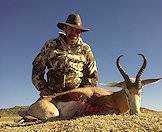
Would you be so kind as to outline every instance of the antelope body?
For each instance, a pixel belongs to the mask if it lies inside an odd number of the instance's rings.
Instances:
[[[48,106],[48,103],[52,103],[56,106],[58,110],[54,110],[52,111],[56,114],[52,114],[58,116],[58,111],[59,111],[59,114],[60,118],[71,118],[75,116],[89,115],[96,114],[114,114],[112,113],[119,114],[127,112],[131,114],[140,114],[141,100],[141,93],[143,89],[143,86],[147,84],[159,81],[161,78],[160,78],[141,80],[141,77],[146,67],[147,63],[147,61],[143,54],[137,54],[141,56],[142,56],[143,60],[144,60],[142,65],[135,78],[130,78],[125,71],[124,71],[119,62],[120,58],[124,55],[122,55],[117,58],[116,65],[124,80],[123,82],[113,83],[112,83],[107,86],[116,87],[120,87],[123,89],[122,90],[115,92],[108,90],[100,88],[92,87],[79,88],[67,91],[67,92],[60,93],[54,96],[49,96],[53,99],[50,101],[46,101],[46,106]],[[42,105],[37,105],[37,103],[36,103],[31,106],[35,106],[39,109],[44,109]],[[35,115],[35,114],[30,108],[30,115],[36,116]],[[48,111],[46,111],[46,114],[48,118]],[[46,115],[43,112],[42,115]]]
[[[122,89],[121,91],[115,92],[109,91],[109,94],[105,95],[104,96],[101,92],[98,96],[97,92],[93,92],[96,90],[94,90],[91,95],[90,97],[88,91],[84,90],[85,88],[79,90],[77,89],[72,90],[74,91],[69,91],[65,93],[62,93],[62,95],[58,96],[55,98],[53,98],[57,100],[63,101],[64,97],[67,96],[71,97],[72,102],[73,101],[77,101],[75,97],[73,99],[73,95],[76,91],[76,93],[80,94],[78,100],[82,101],[81,98],[83,95],[88,98],[86,99],[85,100],[84,109],[81,114],[85,115],[96,114],[110,114],[114,113],[118,114],[128,112],[128,110],[130,114],[140,114],[141,100],[141,92],[143,91],[144,85],[156,82],[160,80],[162,78],[160,78],[141,80],[141,77],[146,67],[147,63],[147,61],[143,54],[137,54],[143,57],[143,63],[135,78],[130,78],[126,72],[124,71],[119,62],[120,58],[124,55],[122,55],[117,58],[116,65],[119,71],[124,79],[124,81],[122,82],[117,83],[109,85],[109,86],[114,87],[121,87]],[[100,91],[104,90],[102,89],[98,90]],[[92,88],[90,89],[96,89],[97,88]],[[83,107],[82,104],[81,107]]]

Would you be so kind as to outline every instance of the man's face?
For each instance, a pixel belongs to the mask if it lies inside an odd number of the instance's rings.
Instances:
[[[69,26],[65,26],[64,29],[65,32],[67,37],[67,40],[69,44],[73,44],[77,43],[79,38],[82,31],[79,29],[74,28]]]

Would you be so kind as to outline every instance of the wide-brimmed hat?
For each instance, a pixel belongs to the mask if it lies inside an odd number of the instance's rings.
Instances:
[[[70,14],[67,19],[65,23],[63,22],[58,23],[57,26],[59,29],[63,30],[65,24],[66,25],[67,25],[74,28],[82,30],[82,32],[89,31],[89,29],[84,28],[82,24],[81,18],[79,14]]]

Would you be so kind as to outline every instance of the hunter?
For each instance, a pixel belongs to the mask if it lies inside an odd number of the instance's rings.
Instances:
[[[46,41],[40,52],[36,57],[33,62],[32,77],[32,82],[36,88],[40,93],[40,97],[51,95],[62,92],[72,89],[89,86],[94,87],[97,85],[98,78],[98,74],[97,70],[96,61],[90,46],[84,42],[83,41],[81,37],[81,33],[88,31],[90,30],[85,28],[84,28],[82,24],[81,18],[79,14],[70,14],[67,19],[66,22],[61,22],[57,24],[57,27],[63,31],[58,33],[60,35],[56,38]],[[46,74],[46,79],[45,77]]]

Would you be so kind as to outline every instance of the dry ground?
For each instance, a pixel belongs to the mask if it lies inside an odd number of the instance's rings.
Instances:
[[[74,119],[68,120],[48,121],[43,123],[35,124],[18,123],[18,122],[21,118],[22,117],[18,116],[17,112],[24,109],[27,109],[27,107],[22,107],[16,106],[16,107],[8,109],[1,109],[0,112],[0,132],[56,132],[54,131],[63,132],[61,131],[70,132],[110,132],[158,132],[162,132],[162,112],[159,112],[142,108],[141,110],[142,114],[137,116],[135,115],[131,116],[127,114],[121,115],[103,115],[97,116],[97,115],[82,117]]]

